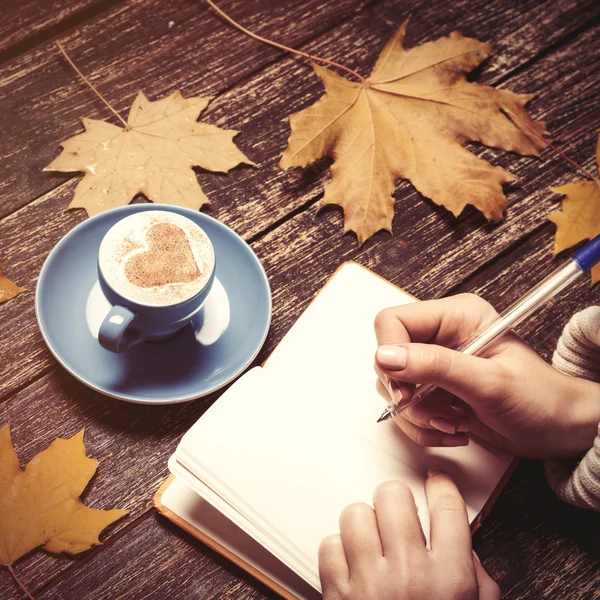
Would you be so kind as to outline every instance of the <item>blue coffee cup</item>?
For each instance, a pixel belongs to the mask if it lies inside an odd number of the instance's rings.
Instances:
[[[98,260],[98,275],[99,283],[103,293],[112,307],[100,326],[98,340],[102,347],[112,352],[119,353],[125,352],[142,342],[155,342],[168,339],[187,325],[203,307],[211,290],[215,275],[215,270],[214,266],[203,287],[191,297],[179,302],[165,305],[145,304],[139,301],[128,298],[113,288],[107,279]]]

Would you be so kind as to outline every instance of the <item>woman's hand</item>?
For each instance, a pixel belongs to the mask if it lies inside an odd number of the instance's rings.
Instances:
[[[426,483],[426,490],[431,522],[431,550],[427,550],[417,513],[417,509],[410,489],[401,482],[391,481],[379,486],[374,495],[374,509],[363,503],[347,506],[340,518],[340,533],[324,539],[319,550],[319,568],[324,600],[500,600],[500,590],[472,553],[470,532],[465,505],[455,485],[448,476],[431,470]]]
[[[376,317],[375,326],[379,346],[376,354],[375,369],[378,375],[378,390],[387,402],[392,397],[401,404],[410,400],[416,383],[433,383],[440,388],[420,402],[402,412],[395,420],[402,430],[417,443],[428,446],[458,446],[467,444],[469,433],[517,454],[532,457],[575,456],[591,448],[600,419],[600,385],[562,374],[545,362],[514,333],[507,334],[480,357],[467,356],[450,349],[457,347],[481,327],[498,315],[489,303],[470,293],[437,300],[413,303],[384,310]]]

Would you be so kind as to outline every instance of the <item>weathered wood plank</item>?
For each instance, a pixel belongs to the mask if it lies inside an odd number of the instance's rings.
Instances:
[[[101,467],[88,494],[93,506],[121,506],[131,510],[131,516],[115,525],[111,532],[117,531],[150,508],[152,492],[166,474],[166,462],[181,436],[212,402],[216,396],[178,407],[145,407],[129,405],[92,393],[62,370],[53,371],[0,406],[0,421],[13,423],[15,444],[23,463],[46,446],[55,435],[70,436],[85,425],[88,454],[101,459]],[[516,249],[456,291],[475,291],[501,309],[554,268],[555,264],[549,259],[552,243],[552,228],[549,224],[544,230]],[[570,313],[591,304],[600,302],[600,285],[591,290],[581,279],[575,286],[521,327],[520,331],[546,359]],[[35,589],[53,575],[69,567],[71,561],[54,558],[38,552],[20,562],[18,568],[25,581]],[[299,310],[292,297],[288,303],[275,303],[274,327],[257,362],[261,362],[273,348],[282,333],[297,317]],[[0,574],[0,589],[10,589],[11,581]],[[588,560],[584,552],[577,556],[577,561],[585,566]],[[536,516],[538,508],[535,503],[528,508]],[[443,294],[445,290],[437,289],[437,295]],[[536,532],[543,525],[536,522]],[[510,287],[503,285],[508,279],[511,283]]]
[[[85,442],[88,455],[100,460],[99,468],[84,496],[88,505],[97,508],[121,507],[130,510],[130,515],[111,527],[107,537],[122,529],[150,508],[152,495],[166,474],[166,457],[175,449],[177,441],[189,427],[208,407],[215,396],[175,407],[139,406],[113,400],[92,392],[64,372],[53,372],[0,406],[0,423],[10,423],[13,441],[20,460],[24,464],[58,437],[68,438],[85,426]],[[55,557],[39,550],[20,560],[16,568],[28,588],[35,590],[72,565],[78,558]],[[14,586],[5,569],[0,571],[0,598],[13,598]],[[137,460],[136,455],[143,460],[144,466]]]
[[[279,58],[278,65],[256,77],[246,95],[234,89],[207,111],[206,121],[243,130],[238,143],[260,164],[261,172],[252,176],[244,168],[227,178],[202,174],[200,178],[209,196],[224,205],[229,194],[239,193],[250,177],[253,183],[240,205],[254,210],[254,203],[279,211],[300,205],[290,192],[305,184],[306,177],[290,179],[276,172],[276,158],[284,148],[288,133],[287,114],[303,107],[322,92],[321,84],[304,63],[282,58],[282,54],[231,29],[196,3],[180,3],[176,12],[168,4],[135,0],[91,21],[63,39],[74,60],[123,115],[139,90],[143,90],[154,99],[180,88],[184,94],[218,94],[268,62]],[[0,182],[0,217],[64,182],[66,176],[45,174],[40,171],[56,155],[58,143],[80,131],[79,117],[109,118],[106,108],[79,79],[51,45],[46,44],[5,65],[2,71],[6,109],[0,117],[4,134],[0,140],[0,154],[6,157],[6,176]],[[497,42],[498,51],[482,69],[479,81],[491,84],[589,21],[599,10],[593,0],[561,2],[560,10],[548,10],[548,4],[533,1],[518,4],[463,0],[445,6],[443,11],[433,4],[420,0],[411,5],[412,20],[408,43],[420,43],[460,27],[465,33]],[[305,46],[304,50],[342,61],[365,72],[373,65],[383,43],[407,14],[399,0],[387,0]],[[359,9],[362,4],[347,0],[340,2],[280,3],[270,8],[268,19],[258,3],[225,2],[223,7],[258,32],[296,45]],[[276,183],[288,192],[265,198],[263,181],[270,169]],[[37,141],[32,154],[31,140]]]
[[[50,2],[40,2],[36,0],[22,0],[18,2],[2,2],[2,19],[0,23],[0,62],[7,55],[13,56],[29,42],[33,43],[41,36],[67,27],[77,20],[82,20],[100,11],[119,0],[54,0]]]
[[[23,463],[46,446],[55,435],[70,436],[85,425],[88,453],[101,460],[101,467],[87,494],[89,504],[96,507],[121,506],[131,510],[131,516],[114,526],[109,534],[119,530],[150,508],[152,493],[166,473],[166,459],[174,449],[179,438],[210,404],[213,397],[178,407],[146,407],[129,405],[92,393],[62,371],[53,372],[21,392],[0,408],[0,422],[12,422],[14,441]],[[547,511],[540,517],[539,505],[552,506],[561,514],[575,518],[579,514],[562,508],[547,497],[551,493],[535,482],[519,484],[517,497],[510,491],[504,494],[499,506],[504,502],[510,507],[519,504],[519,514],[512,517],[514,538],[508,534],[504,513],[495,521],[495,511],[485,527],[483,541],[476,547],[494,566],[496,576],[516,585],[517,581],[504,571],[515,538],[527,539],[533,548],[552,549],[552,564],[560,560],[561,552],[568,552],[571,559],[593,581],[594,555],[588,556],[580,537],[591,530],[582,526],[581,520],[569,520],[573,532],[567,536],[564,526]],[[553,268],[544,258],[551,249],[551,233],[549,228],[504,259],[497,271],[492,268],[459,291],[476,291],[500,308]],[[568,313],[600,300],[600,286],[591,291],[583,281],[558,299],[557,305],[542,311],[520,329],[527,340],[532,336],[535,349],[540,350],[537,334],[542,331],[542,349],[553,347]],[[34,589],[71,565],[72,561],[38,552],[20,562],[18,568],[20,575]],[[515,598],[527,597],[523,590],[531,590],[536,581],[557,586],[566,574],[555,565],[549,570],[532,555],[529,570],[529,587],[518,588],[523,594],[509,596]],[[506,554],[494,550],[498,531],[502,532]],[[0,575],[0,589],[8,593],[12,582]],[[275,342],[271,337],[258,360],[262,360]],[[511,295],[500,284],[510,276]],[[75,581],[89,577],[85,572],[73,576]],[[101,563],[110,566],[114,563],[103,555]],[[557,315],[556,306],[568,308]],[[137,539],[138,532],[127,535]]]
[[[74,61],[121,114],[126,115],[137,93],[142,89],[152,100],[179,89],[186,95],[215,95],[282,55],[280,51],[255,41],[226,25],[204,2],[188,1],[174,4],[160,1],[133,0],[117,6],[62,36],[61,40]],[[110,114],[104,105],[77,76],[52,43],[45,43],[3,65],[0,74],[4,108],[0,116],[3,135],[0,141],[0,155],[5,157],[6,176],[0,182],[0,217],[66,181],[66,175],[50,175],[41,171],[57,153],[59,143],[81,130],[79,119],[83,116],[105,120]],[[368,3],[354,0],[300,1],[272,4],[267,14],[263,3],[228,0],[221,3],[223,8],[261,34],[280,37],[292,45],[296,45],[346,18]],[[229,128],[240,128],[245,121],[230,107],[227,120]]]
[[[551,598],[593,600],[598,586],[598,561],[595,557],[595,532],[600,524],[600,515],[566,506],[553,497],[545,482],[540,462],[523,461],[486,521],[474,538],[474,547],[488,572],[500,585],[505,599],[512,600]],[[233,566],[225,564],[211,571],[211,579],[185,581],[184,585],[174,585],[182,573],[194,578],[201,576],[198,572],[207,561],[220,561],[209,549],[183,532],[151,517],[132,534],[102,550],[94,558],[71,573],[39,598],[46,600],[64,598],[72,590],[77,598],[111,598],[106,590],[115,590],[119,598],[188,599],[192,589],[196,598],[213,598],[214,589],[218,590],[219,598],[231,597],[242,598],[249,588],[255,591],[251,598],[277,597]],[[140,556],[146,548],[153,548],[153,557]],[[231,587],[234,583],[243,586],[241,590]]]
[[[195,540],[158,515],[153,515],[140,524],[136,536],[125,536],[115,542],[113,546],[101,550],[86,563],[85,578],[73,577],[65,579],[45,593],[37,596],[39,600],[59,600],[76,599],[112,600],[116,598],[159,599],[184,598],[198,600],[228,599],[233,600],[259,600],[278,597],[221,556],[211,551],[199,552],[190,551],[190,546]],[[110,556],[115,562],[109,565],[106,560]]]
[[[553,253],[555,225],[548,223],[537,233],[513,251],[497,259],[488,267],[454,289],[453,294],[467,291],[476,293],[492,303],[498,311],[502,311],[523,294],[536,282],[540,281],[566,259],[567,252],[553,260],[548,259]],[[550,361],[556,345],[557,335],[575,312],[587,306],[600,303],[600,285],[591,286],[589,276],[582,277],[573,284],[567,293],[561,293],[544,306],[540,308],[534,319],[528,320],[516,329],[526,336],[527,340],[545,360]]]
[[[598,550],[596,533],[600,525],[600,514],[571,507],[559,501],[553,494],[546,483],[541,462],[535,461],[523,461],[474,539],[474,548],[488,572],[500,586],[503,600],[546,599],[559,598],[563,599],[594,600],[600,583]]]
[[[472,215],[457,225],[401,186],[399,193],[407,207],[404,216],[395,221],[401,235],[393,242],[384,242],[386,236],[380,235],[360,253],[351,238],[340,239],[340,213],[329,211],[316,220],[310,213],[298,215],[254,245],[267,265],[276,294],[275,321],[266,349],[271,349],[309,299],[342,259],[357,259],[422,296],[441,295],[508,245],[543,222],[545,213],[535,203],[546,197],[541,187],[557,183],[566,170],[548,156],[542,164],[519,159],[517,172],[527,178],[516,198],[506,225],[483,231],[479,217]],[[211,400],[149,413],[93,395],[63,373],[55,370],[22,392],[0,407],[1,423],[10,419],[19,426],[15,438],[29,457],[50,442],[55,433],[70,434],[86,423],[91,439],[90,453],[101,459],[108,478],[98,476],[89,495],[98,503],[124,504],[132,508],[134,517],[148,508],[152,487],[165,472],[166,459],[178,439]],[[537,108],[548,115],[575,158],[589,157],[588,166],[592,165],[594,135],[584,131],[583,122],[594,122],[598,106],[591,92],[598,76],[593,64],[586,65],[588,80],[580,79],[566,60],[584,56],[593,47],[594,37],[588,34],[568,51],[555,53],[523,75],[521,91],[546,88],[554,78],[558,86],[548,91],[548,98],[560,97],[559,92],[578,84],[578,89],[562,98],[561,104],[550,109],[548,101],[538,103]],[[44,218],[67,202],[68,190],[57,190],[0,224],[0,254],[8,254],[15,279],[23,274],[23,283],[32,286],[43,257],[60,236],[81,218],[76,215],[61,213],[43,227]],[[2,306],[3,332],[23,332],[24,346],[4,345],[0,366],[6,356],[10,368],[0,374],[0,380],[11,379],[7,392],[27,383],[35,374],[53,364],[42,346],[33,321],[31,294]],[[31,586],[38,587],[71,562],[37,553],[18,564]],[[321,184],[318,168],[305,173],[297,172],[295,201],[305,202],[318,195]],[[217,216],[252,236],[263,222],[244,223],[242,209],[238,216],[228,217],[227,210],[217,209]],[[278,180],[280,193],[292,195],[288,179]],[[0,572],[0,590],[12,590],[10,582]],[[538,69],[550,69],[548,81],[537,78]],[[255,184],[264,192],[274,189],[262,179]],[[315,93],[311,90],[303,99],[304,106]],[[510,162],[515,158],[503,156],[498,160]],[[546,175],[538,178],[538,169]],[[526,199],[533,189],[538,192]],[[468,233],[469,239],[459,243]]]
[[[457,221],[422,200],[407,182],[400,184],[397,195],[401,204],[394,222],[395,239],[388,241],[388,234],[380,233],[362,250],[357,249],[354,237],[341,237],[341,220],[339,210],[329,210],[315,218],[312,210],[297,215],[264,237],[255,246],[273,280],[274,300],[297,310],[307,302],[340,262],[357,258],[414,292],[426,297],[455,284],[517,239],[543,222],[552,205],[548,187],[560,183],[568,169],[551,152],[546,151],[541,161],[480,149],[480,153],[494,162],[510,167],[523,179],[522,183],[509,189],[509,212],[506,221],[495,227],[483,226],[483,219],[473,212]],[[510,82],[515,89],[539,92],[534,111],[550,121],[552,130],[560,136],[565,150],[591,166],[593,162],[594,134],[588,125],[600,116],[595,87],[600,76],[600,67],[592,61],[584,70],[572,70],[571,58],[600,47],[593,30],[579,38],[572,46],[550,55]],[[282,174],[274,169],[279,150],[261,145],[256,153],[268,163],[261,168],[275,175],[268,181],[255,169],[240,169],[229,177],[220,179],[223,192],[240,199],[228,206],[215,205],[212,213],[247,238],[254,236],[268,224],[284,217],[291,204],[298,206],[317,198],[322,188],[322,167]],[[67,212],[63,210],[73,192],[74,182],[69,182],[0,222],[0,256],[6,259],[16,281],[32,290],[45,255],[62,235],[83,218],[81,212]],[[49,354],[43,345],[33,317],[33,297],[31,293],[18,297],[0,308],[5,327],[0,338],[0,397],[21,386],[51,364]],[[286,102],[280,98],[275,114],[282,117],[286,114]],[[262,122],[268,123],[270,111],[263,108]],[[305,274],[311,271],[311,285],[307,287]],[[249,195],[237,196],[238,185]],[[250,95],[253,87],[250,82],[243,93]],[[279,209],[270,204],[273,199],[280,201]],[[280,129],[278,134],[283,143],[286,133]],[[278,336],[282,332],[274,322]],[[18,338],[10,334],[20,331]]]
[[[86,425],[86,441],[90,455],[101,458],[101,468],[88,494],[93,506],[125,506],[132,511],[130,520],[148,510],[152,492],[166,472],[166,460],[180,436],[210,403],[211,399],[179,407],[141,407],[124,404],[91,393],[65,374],[52,374],[22,392],[1,408],[2,422],[9,420],[13,423],[15,443],[22,457],[27,460],[48,444],[52,436],[39,431],[52,431],[68,437]],[[476,549],[509,598],[545,597],[546,592],[568,598],[578,588],[582,598],[590,597],[600,580],[597,551],[594,547],[594,535],[600,516],[562,506],[543,483],[538,464],[526,461],[515,476],[476,539]],[[455,291],[475,291],[501,309],[556,266],[545,259],[551,251],[553,231],[550,225]],[[570,315],[588,305],[600,302],[600,285],[592,289],[583,278],[518,329],[546,359],[555,345],[562,326]],[[135,575],[121,553],[119,543],[107,548],[102,556],[76,570],[57,590],[81,580],[91,582],[108,577],[118,565],[127,564],[116,581]],[[69,566],[69,562],[37,553],[19,565],[20,574],[32,585],[45,576]],[[175,561],[187,564],[194,552],[185,547],[178,547]],[[147,539],[151,534],[136,529],[127,539]],[[186,598],[186,587],[171,592],[173,598]],[[199,544],[198,560],[202,560],[206,550]],[[50,399],[53,408],[50,418],[45,407]],[[127,526],[127,520],[117,525],[112,531]],[[263,355],[273,346],[271,338]],[[59,597],[54,589],[48,597]],[[572,578],[575,564],[578,578]],[[215,578],[220,583],[224,575],[220,574]]]

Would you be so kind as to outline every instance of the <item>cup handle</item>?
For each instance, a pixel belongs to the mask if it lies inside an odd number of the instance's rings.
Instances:
[[[135,316],[134,312],[122,306],[114,305],[100,326],[98,338],[100,345],[107,350],[117,353],[123,353],[144,340],[143,335],[138,331],[128,328]]]

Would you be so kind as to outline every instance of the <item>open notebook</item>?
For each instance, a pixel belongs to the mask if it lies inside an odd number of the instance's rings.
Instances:
[[[471,440],[467,448],[422,448],[406,438],[393,422],[375,423],[385,404],[375,389],[373,362],[376,340],[373,328],[374,316],[384,307],[411,302],[415,299],[358,264],[347,263],[341,267],[276,348],[264,366],[251,369],[232,385],[184,436],[168,465],[176,480],[160,495],[158,506],[217,543],[212,545],[254,573],[261,572],[269,584],[288,597],[316,598],[320,589],[317,558],[318,543],[327,535],[338,531],[338,516],[346,505],[359,501],[370,503],[375,486],[392,478],[404,481],[413,490],[426,538],[430,531],[424,491],[425,475],[429,467],[438,466],[454,477],[467,503],[470,521],[475,521],[510,465],[512,457]]]

